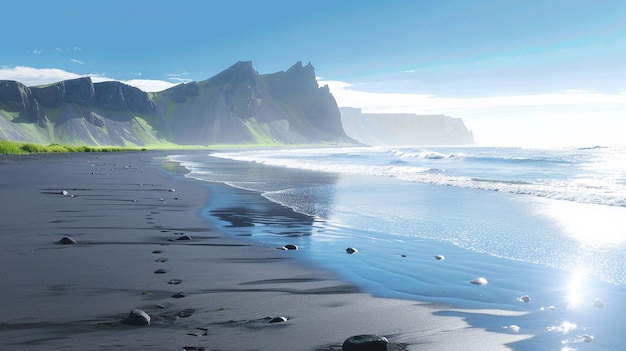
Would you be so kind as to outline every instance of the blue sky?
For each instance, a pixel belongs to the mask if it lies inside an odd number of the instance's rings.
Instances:
[[[312,62],[322,84],[329,85],[340,106],[362,107],[365,112],[441,113],[463,119],[481,144],[556,144],[621,143],[626,130],[626,1],[538,0],[430,1],[274,1],[150,1],[36,1],[3,3],[3,28],[1,32],[0,79],[12,79],[35,85],[85,75],[100,79],[117,79],[152,91],[185,81],[207,79],[240,60],[251,60],[259,73],[271,73],[287,69],[297,61]]]

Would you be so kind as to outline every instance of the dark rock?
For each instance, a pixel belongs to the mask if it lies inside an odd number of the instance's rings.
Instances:
[[[387,351],[388,341],[386,337],[375,335],[357,335],[346,339],[342,345],[342,351]]]
[[[288,319],[287,317],[279,316],[280,317],[276,317],[269,319],[268,323],[282,323],[287,321]]]
[[[122,323],[130,325],[139,326],[149,325],[151,320],[151,318],[147,313],[142,310],[138,309],[135,309],[130,312],[128,317],[124,320],[123,319]]]
[[[288,244],[283,247],[287,250],[297,250],[300,248],[296,245],[292,244]]]
[[[156,111],[156,107],[147,94],[139,89],[122,83],[117,81],[108,81],[94,84],[95,95],[98,107],[115,111],[119,111],[129,109],[134,112],[148,114]]]
[[[167,270],[163,269],[159,269],[153,272],[156,274],[162,274],[167,273]]]
[[[172,298],[182,298],[186,297],[186,294],[185,294],[181,292],[177,293],[173,295],[172,294]]]
[[[346,250],[347,253],[349,254],[353,254],[359,251],[357,249],[352,247],[348,247]]]
[[[77,243],[78,242],[74,239],[70,237],[64,237],[55,243],[62,245],[76,245]]]
[[[175,239],[177,241],[187,241],[191,240],[191,237],[188,235],[183,235]]]

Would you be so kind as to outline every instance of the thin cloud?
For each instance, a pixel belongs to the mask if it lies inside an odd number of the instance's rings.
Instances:
[[[192,81],[192,79],[185,78],[182,76],[189,75],[189,73],[187,72],[183,72],[181,73],[172,73],[168,74],[168,79],[172,81],[175,81],[179,83],[186,83]]]
[[[32,50],[33,53],[38,55],[42,53],[44,51],[40,49],[35,49],[37,50]]]
[[[85,64],[84,62],[77,59],[71,58],[70,60],[75,63],[81,64],[81,65]]]
[[[121,81],[116,79],[110,78],[103,73],[78,74],[54,68],[37,68],[20,66],[10,68],[4,67],[0,67],[0,80],[11,80],[20,82],[28,86],[36,86],[59,82],[65,80],[74,79],[82,77],[90,77],[94,82],[113,81]],[[165,90],[178,84],[159,80],[137,79],[129,80],[120,82],[140,89],[147,92],[155,92]]]

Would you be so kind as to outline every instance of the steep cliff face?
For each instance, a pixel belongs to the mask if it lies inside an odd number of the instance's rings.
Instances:
[[[338,106],[327,88],[318,88],[313,67],[309,64],[305,67],[298,63],[285,72],[263,75],[254,70],[251,62],[239,62],[208,80],[180,85],[156,94],[155,101],[175,142],[183,144],[264,143],[315,143],[340,140],[348,141],[341,127]]]
[[[466,127],[461,119],[440,115],[392,114],[386,114],[362,113],[360,109],[341,107],[341,119],[344,129],[348,136],[362,143],[375,146],[426,145],[461,145],[474,144],[473,135]]]

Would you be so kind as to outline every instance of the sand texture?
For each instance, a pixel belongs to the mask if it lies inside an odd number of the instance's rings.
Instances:
[[[0,349],[18,350],[340,350],[343,341],[352,335],[371,334],[387,336],[392,350],[510,350],[509,344],[528,336],[512,333],[497,333],[471,327],[460,317],[433,315],[447,308],[411,301],[374,298],[339,280],[331,273],[308,267],[296,259],[298,251],[261,247],[242,238],[231,237],[214,231],[200,214],[211,197],[211,186],[158,168],[163,152],[132,152],[128,153],[97,153],[0,157],[0,283]],[[134,309],[144,310],[150,317],[150,325],[138,326],[122,323]],[[76,244],[58,244],[64,236],[74,239]]]

